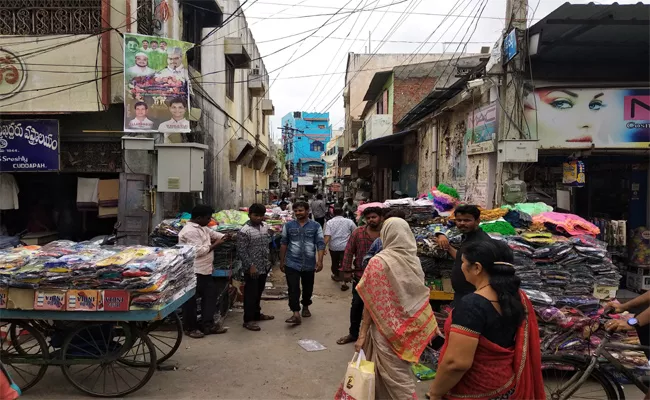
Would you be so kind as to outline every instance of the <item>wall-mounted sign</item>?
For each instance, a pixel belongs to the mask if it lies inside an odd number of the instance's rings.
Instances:
[[[331,185],[330,183],[329,190],[332,192],[340,192],[342,188],[342,185],[339,183],[332,183]]]
[[[465,137],[465,143],[468,155],[473,155],[494,152],[498,118],[497,117],[497,101],[486,106],[475,109],[469,113],[467,123],[467,129]]]
[[[27,79],[27,70],[23,62],[17,55],[6,49],[0,48],[0,100],[8,98],[13,96],[22,90]]]
[[[132,34],[124,34],[124,53],[125,101],[124,130],[130,132],[163,132],[166,138],[173,133],[190,132],[189,111],[189,80],[186,51],[195,46],[191,43],[161,37]]]
[[[56,171],[60,170],[59,147],[59,131],[58,120],[46,119],[42,120],[0,120],[0,172],[24,172],[47,171]]]
[[[299,175],[297,184],[301,186],[310,186],[314,184],[312,176],[300,176]]]
[[[539,148],[642,148],[647,149],[650,145],[650,89],[646,88],[636,89],[549,87],[548,87],[539,87],[525,97],[525,128],[530,130],[531,139],[539,138]]]
[[[505,37],[503,46],[504,56],[504,64],[506,64],[517,55],[518,51],[517,40],[517,33],[516,29],[512,29]]]

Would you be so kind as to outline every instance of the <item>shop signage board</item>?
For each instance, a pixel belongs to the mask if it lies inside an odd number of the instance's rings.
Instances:
[[[309,186],[314,184],[312,176],[300,176],[299,175],[297,184],[301,186]]]
[[[9,98],[20,92],[24,87],[27,80],[27,69],[21,58],[16,54],[4,48],[0,48],[0,100]]]
[[[50,119],[41,119],[37,120],[0,120],[0,172],[22,172],[55,171],[60,170],[59,144],[59,129],[58,120]]]
[[[512,29],[504,38],[503,50],[504,52],[504,62],[506,64],[516,56],[518,52],[517,39],[517,29]]]
[[[342,185],[339,183],[332,183],[329,188],[331,192],[340,192],[342,188]]]
[[[486,106],[475,109],[469,113],[467,123],[467,129],[465,137],[465,143],[468,155],[474,155],[478,154],[491,153],[495,151],[495,140],[497,132],[498,123],[497,106],[497,102],[495,101]]]
[[[124,130],[128,132],[163,132],[166,138],[169,134],[190,132],[189,114],[190,110],[190,86],[186,51],[195,46],[191,43],[161,37],[124,33],[124,97],[125,101]]]
[[[650,88],[582,88],[560,87],[538,87],[525,97],[525,126],[530,129],[532,139],[539,138],[539,149],[565,148],[569,149],[582,148],[634,148],[647,149],[650,145]]]

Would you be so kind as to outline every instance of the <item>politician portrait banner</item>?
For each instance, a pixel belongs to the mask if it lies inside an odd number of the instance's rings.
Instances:
[[[189,113],[189,78],[186,51],[195,46],[191,43],[161,37],[132,34],[124,34],[124,74],[125,78],[124,91],[125,105],[124,130],[128,132],[163,132],[166,138],[173,133],[190,132]]]

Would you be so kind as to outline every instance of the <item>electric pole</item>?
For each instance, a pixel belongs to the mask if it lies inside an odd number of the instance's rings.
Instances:
[[[528,50],[525,35],[527,27],[527,20],[528,0],[507,0],[505,21],[506,25],[501,39],[503,73],[499,90],[500,110],[498,141],[530,139],[528,130],[524,126],[524,113],[523,73]],[[518,173],[513,171],[513,164],[499,161],[497,167],[495,205],[500,205],[502,201],[502,188],[505,181],[518,177]],[[517,54],[508,61],[507,49],[504,44],[508,35],[515,31],[516,45]]]

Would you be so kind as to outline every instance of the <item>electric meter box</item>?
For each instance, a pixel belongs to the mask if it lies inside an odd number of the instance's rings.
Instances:
[[[538,162],[538,140],[505,140],[498,142],[498,162]]]
[[[198,192],[203,191],[204,187],[205,161],[205,151],[209,146],[197,143],[170,143],[166,144],[156,144],[155,147],[157,151],[157,172],[156,183],[158,192]]]

